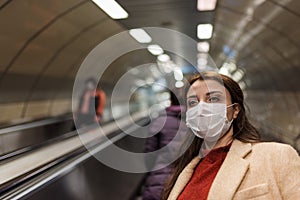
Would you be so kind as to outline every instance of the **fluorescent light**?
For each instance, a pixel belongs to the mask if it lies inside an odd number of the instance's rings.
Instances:
[[[161,62],[166,62],[170,60],[170,57],[166,54],[162,54],[158,56],[157,59]]]
[[[140,28],[136,29],[133,29],[129,30],[129,34],[136,40],[140,43],[148,43],[152,41],[152,39],[148,34],[147,32]]]
[[[116,1],[112,0],[91,0],[98,6],[106,13],[112,18],[115,19],[123,19],[128,17],[128,14]]]
[[[244,71],[243,71],[239,69],[237,71],[237,65],[233,62],[225,62],[219,70],[219,73],[226,75],[233,78],[236,82],[237,82],[242,79],[242,78],[244,75]],[[235,71],[236,71],[233,75],[231,74]]]
[[[246,85],[244,81],[242,81],[238,82],[239,85],[242,90],[245,90],[246,86]]]
[[[223,67],[221,67],[218,72],[221,74],[231,77],[231,75],[227,68]]]
[[[243,71],[240,69],[238,69],[232,76],[233,79],[237,82],[238,82],[242,79],[244,75],[244,71]]]
[[[157,65],[152,64],[154,65],[150,65],[150,70],[153,75],[155,78],[159,78],[161,75],[161,74],[157,67],[155,66]]]
[[[159,55],[163,53],[164,52],[162,48],[158,45],[156,44],[152,44],[154,45],[149,45],[147,48],[150,53],[154,55]]]
[[[208,62],[206,58],[201,58],[201,57],[197,59],[197,65],[200,66],[206,66]]]
[[[179,67],[175,67],[174,72],[174,76],[175,80],[180,81],[184,80],[183,79],[183,74],[180,68]]]
[[[162,63],[158,63],[159,68],[162,72],[167,73],[167,74],[172,72],[174,67],[174,64],[172,64],[172,61],[169,61],[164,63],[160,62]]]
[[[205,41],[206,42],[200,42],[197,44],[197,48],[199,52],[206,53],[208,52],[210,48],[210,44],[209,43]]]
[[[217,0],[198,0],[197,7],[198,10],[201,11],[206,11],[213,10],[215,9]]]
[[[208,55],[205,53],[199,53],[197,57],[197,64],[198,68],[205,68],[207,66],[208,60]]]
[[[225,62],[224,64],[223,62],[222,68],[226,68],[230,73],[234,72],[237,68],[236,64],[233,62]]]
[[[197,35],[199,39],[210,39],[212,35],[213,30],[213,26],[210,24],[199,24],[197,27]]]
[[[184,86],[184,82],[182,81],[176,81],[175,86],[177,88],[182,88]]]

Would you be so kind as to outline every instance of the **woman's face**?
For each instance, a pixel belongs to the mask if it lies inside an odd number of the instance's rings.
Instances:
[[[201,80],[197,80],[192,84],[187,93],[187,109],[188,109],[195,106],[201,101],[208,103],[223,103],[227,105],[228,106],[232,104],[231,96],[228,90],[222,85],[218,82],[214,80],[207,80],[203,81]],[[234,114],[234,110],[232,105],[231,107],[228,107],[227,112],[227,119],[230,120],[237,117]]]

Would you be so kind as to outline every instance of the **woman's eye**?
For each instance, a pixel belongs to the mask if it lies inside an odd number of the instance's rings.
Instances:
[[[198,101],[194,100],[192,100],[188,102],[188,104],[190,107],[194,106],[198,104]]]
[[[209,100],[210,103],[219,102],[221,100],[217,97],[210,97]]]

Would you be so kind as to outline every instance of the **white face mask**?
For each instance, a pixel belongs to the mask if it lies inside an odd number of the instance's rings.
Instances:
[[[228,106],[222,103],[206,103],[201,101],[198,105],[187,110],[186,115],[186,121],[187,127],[189,127],[197,137],[202,138],[207,141],[211,142],[216,141],[226,133],[229,129],[232,123],[233,119],[230,121],[227,120],[227,107],[233,106],[234,104]]]

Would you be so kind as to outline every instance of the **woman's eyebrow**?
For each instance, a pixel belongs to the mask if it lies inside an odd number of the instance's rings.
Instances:
[[[191,95],[186,98],[197,98],[197,96],[195,95]]]
[[[206,92],[206,96],[210,96],[210,95],[218,93],[216,94],[223,94],[223,92],[219,91],[211,91],[207,93]]]

